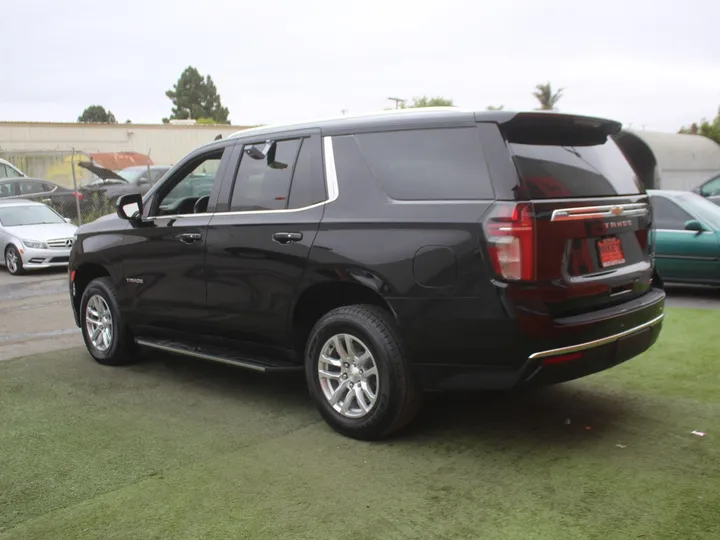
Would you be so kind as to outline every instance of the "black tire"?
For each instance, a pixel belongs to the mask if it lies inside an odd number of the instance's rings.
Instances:
[[[6,249],[4,256],[5,256],[5,264],[8,271],[11,275],[22,275],[26,273],[23,265],[22,258],[16,246],[10,244]],[[7,264],[7,259],[9,254],[13,254],[17,258],[16,269],[12,271],[10,265]]]
[[[412,421],[421,405],[422,394],[413,379],[410,367],[402,343],[391,316],[383,309],[370,305],[354,305],[337,308],[327,313],[318,321],[310,333],[305,356],[306,377],[310,393],[325,421],[336,431],[346,436],[361,440],[378,440],[397,432]],[[375,404],[366,415],[359,418],[347,418],[334,409],[325,396],[318,375],[318,364],[321,351],[326,342],[334,335],[340,333],[349,334],[359,339],[371,352],[378,370],[379,386]]]
[[[81,327],[83,338],[89,353],[99,363],[103,365],[116,366],[131,364],[138,360],[138,352],[132,335],[123,320],[119,310],[116,291],[109,276],[92,280],[83,293],[80,309]],[[96,295],[100,296],[108,306],[112,316],[113,330],[109,347],[105,350],[98,349],[91,341],[86,320],[87,316],[87,306],[90,299]]]

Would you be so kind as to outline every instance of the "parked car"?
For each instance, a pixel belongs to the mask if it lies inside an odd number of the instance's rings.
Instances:
[[[702,184],[694,189],[693,191],[699,195],[706,198],[715,204],[720,206],[720,172],[709,179]]]
[[[0,200],[8,198],[19,198],[48,203],[66,217],[76,220],[78,219],[76,198],[80,203],[82,214],[87,207],[87,203],[82,193],[64,187],[45,180],[23,177],[24,178],[0,179]]]
[[[0,180],[6,178],[13,178],[24,177],[27,175],[9,162],[5,160],[0,158]]]
[[[720,285],[720,207],[699,195],[684,191],[660,190],[648,190],[654,215],[654,238],[656,269],[661,279],[666,283],[680,283],[710,285]]]
[[[53,209],[42,203],[19,199],[0,200],[0,248],[3,254],[2,262],[10,274],[15,275],[23,274],[27,271],[55,267],[67,267],[77,227],[70,223]]]
[[[651,221],[647,194],[610,135],[621,127],[610,120],[550,113],[432,109],[405,111],[243,131],[190,153],[144,196],[126,194],[118,200],[117,214],[80,227],[71,256],[69,284],[73,310],[90,355],[100,364],[119,365],[136,361],[138,348],[165,351],[268,373],[302,370],[321,415],[337,432],[360,439],[377,439],[399,430],[414,417],[424,390],[506,389],[568,381],[617,365],[647,350],[659,336],[666,294],[653,284],[653,264],[648,243]],[[212,175],[211,193],[177,196],[198,171]]]
[[[119,171],[113,171],[88,162],[80,162],[80,166],[92,172],[99,178],[84,187],[82,191],[93,192],[102,192],[107,198],[114,200],[121,195],[129,193],[145,193],[161,178],[170,170],[170,166],[158,165],[128,167]]]

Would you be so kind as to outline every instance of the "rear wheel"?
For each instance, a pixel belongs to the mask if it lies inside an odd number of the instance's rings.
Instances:
[[[5,264],[8,271],[11,275],[21,275],[25,273],[25,270],[23,265],[22,258],[17,248],[13,245],[9,245],[6,250],[5,255]]]
[[[83,338],[90,354],[100,364],[113,366],[129,364],[135,362],[137,358],[137,351],[132,337],[123,320],[119,310],[115,289],[109,276],[92,280],[84,291],[81,303],[81,326]]]
[[[413,380],[405,353],[391,317],[384,310],[368,305],[344,306],[331,311],[321,318],[312,330],[306,351],[306,375],[310,392],[322,416],[331,427],[343,435],[362,440],[380,439],[400,430],[414,418],[421,401],[421,394]]]

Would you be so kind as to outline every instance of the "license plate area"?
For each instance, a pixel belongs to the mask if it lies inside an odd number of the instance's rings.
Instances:
[[[622,246],[621,239],[613,236],[601,239],[597,241],[597,246],[599,255],[600,265],[604,268],[620,265],[626,262]]]

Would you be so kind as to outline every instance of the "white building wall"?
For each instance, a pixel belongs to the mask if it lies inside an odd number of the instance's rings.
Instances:
[[[120,124],[38,123],[0,122],[0,153],[25,152],[35,151],[40,152],[56,151],[69,152],[74,148],[79,152],[115,152],[132,151],[150,155],[155,164],[173,164],[193,149],[212,141],[220,133],[223,138],[247,126],[207,125],[186,126],[163,124],[158,125],[136,124]]]

